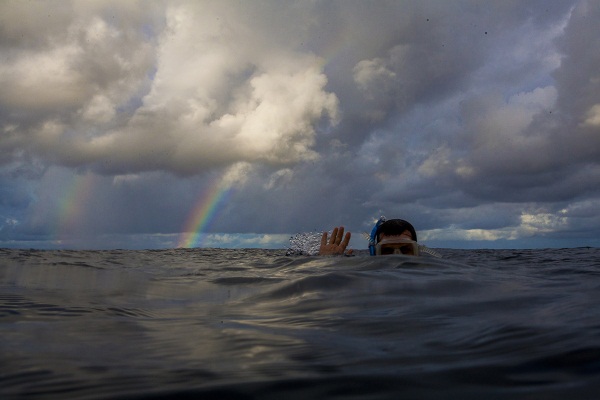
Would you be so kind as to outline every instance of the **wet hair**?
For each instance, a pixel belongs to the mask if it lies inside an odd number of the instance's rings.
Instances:
[[[400,219],[392,219],[386,221],[380,225],[377,229],[376,233],[376,237],[377,243],[379,240],[379,235],[383,234],[387,236],[397,235],[401,235],[404,231],[408,230],[410,233],[414,241],[417,241],[417,235],[415,230],[413,226],[408,222],[404,220]]]

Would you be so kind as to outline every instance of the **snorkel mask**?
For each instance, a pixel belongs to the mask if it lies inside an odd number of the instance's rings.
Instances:
[[[375,245],[375,255],[384,255],[399,254],[417,256],[419,255],[419,245],[414,241],[409,239],[398,237],[390,236],[392,237],[385,237]]]

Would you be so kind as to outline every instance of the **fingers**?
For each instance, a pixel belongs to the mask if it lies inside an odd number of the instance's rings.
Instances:
[[[339,242],[336,243],[337,239],[338,232],[338,228],[336,227],[335,227],[332,232],[330,240],[330,244],[336,244],[339,243]]]
[[[345,238],[344,235],[345,228],[343,226],[339,227],[335,227],[332,232],[329,244],[342,245],[340,244],[347,246],[350,240],[351,234],[350,232],[347,232]],[[327,233],[325,232],[322,238],[321,243],[327,243]],[[344,239],[343,244],[342,239]],[[325,242],[322,241],[325,240]]]
[[[323,234],[321,240],[321,247],[326,246],[327,244],[328,233],[327,232],[323,232]]]
[[[347,232],[342,243],[341,242],[341,246],[343,246],[344,250],[347,247],[351,238],[351,233],[349,232]],[[342,231],[343,233],[343,230]]]
[[[344,227],[335,227],[332,231],[330,238],[329,237],[328,232],[323,232],[320,244],[319,255],[326,255],[343,254],[348,245],[351,238],[351,233],[347,232],[344,237]],[[352,253],[350,251],[348,254]]]

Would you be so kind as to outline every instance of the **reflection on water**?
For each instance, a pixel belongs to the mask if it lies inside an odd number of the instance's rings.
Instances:
[[[378,257],[288,257],[283,250],[180,250],[158,251],[119,251],[91,252],[0,250],[0,362],[0,396],[6,398],[159,398],[169,396],[211,398],[290,398],[545,398],[594,398],[600,386],[600,261],[598,249],[515,251],[444,251],[445,260],[402,256]]]

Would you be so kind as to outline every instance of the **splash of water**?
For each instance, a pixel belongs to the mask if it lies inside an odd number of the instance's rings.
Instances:
[[[322,236],[322,233],[318,232],[303,232],[295,235],[290,238],[290,246],[287,251],[285,255],[306,255],[311,256],[318,255]]]

